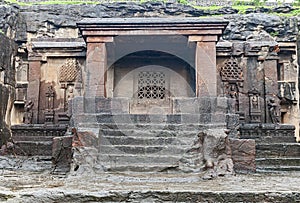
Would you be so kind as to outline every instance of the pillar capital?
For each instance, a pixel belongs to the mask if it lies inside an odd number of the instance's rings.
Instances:
[[[217,42],[218,40],[218,39],[217,35],[189,35],[188,37],[188,41],[191,42]]]
[[[89,43],[103,43],[110,42],[114,42],[114,37],[112,36],[89,36],[86,38],[86,42]]]

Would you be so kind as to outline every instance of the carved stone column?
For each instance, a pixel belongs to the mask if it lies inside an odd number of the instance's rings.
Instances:
[[[196,77],[196,96],[198,97],[209,96],[217,96],[217,81],[216,58],[216,46],[217,36],[190,36],[188,41],[195,41],[196,43],[196,57],[195,61]]]
[[[280,101],[278,97],[278,93],[277,72],[277,61],[278,57],[269,57],[264,61],[263,66],[264,64],[264,70],[265,94],[266,118],[266,122],[269,122],[274,123],[274,116],[279,123],[280,121],[279,108],[276,108],[273,111],[275,112],[270,112],[270,108],[274,108],[269,105],[275,105],[279,107],[279,103]]]
[[[101,97],[106,97],[105,84],[106,79],[107,63],[107,59],[106,42],[113,42],[113,37],[88,37],[87,40],[87,48],[86,67],[85,90],[85,97],[96,97],[94,96]]]
[[[41,59],[39,58],[29,60],[29,67],[28,82],[27,97],[27,101],[29,101],[33,102],[32,111],[33,112],[32,119],[32,123],[39,123],[39,115],[38,117],[39,111],[39,103],[40,83],[40,76],[41,72],[40,68],[41,64]]]

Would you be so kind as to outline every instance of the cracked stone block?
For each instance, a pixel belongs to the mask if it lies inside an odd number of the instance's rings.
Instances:
[[[72,144],[73,136],[64,136],[62,137],[54,137],[53,139],[52,152],[52,159],[53,169],[53,173],[64,174],[70,171],[70,170],[72,159],[73,152],[72,151]]]
[[[232,152],[232,158],[234,165],[234,170],[237,172],[255,172],[256,170],[255,159],[256,157],[255,140],[251,139],[229,139]]]

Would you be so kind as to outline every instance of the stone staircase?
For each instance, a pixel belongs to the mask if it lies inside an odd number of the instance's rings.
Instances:
[[[98,162],[105,171],[126,171],[141,172],[170,171],[179,169],[197,170],[199,166],[199,153],[193,153],[196,149],[194,143],[197,141],[199,132],[206,129],[219,128],[223,130],[225,125],[223,123],[207,124],[199,122],[199,119],[204,119],[197,115],[157,115],[135,114],[129,114],[111,115],[105,114],[94,116],[98,123],[85,121],[92,120],[86,113],[84,118],[80,118],[85,122],[76,124],[79,131],[92,131],[98,134],[96,156]]]
[[[280,124],[281,125],[271,124],[244,124],[240,130],[242,139],[256,139],[256,168],[258,172],[270,172],[293,171],[300,171],[300,143],[297,143],[294,134],[295,126]]]
[[[48,157],[51,161],[52,152],[52,148],[53,138],[56,137],[64,136],[67,130],[67,125],[54,125],[32,124],[25,124],[21,125],[15,125],[11,127],[12,133],[12,139],[14,143],[14,154],[22,156],[39,156]]]

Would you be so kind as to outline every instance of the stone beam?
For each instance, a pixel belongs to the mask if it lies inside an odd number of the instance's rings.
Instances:
[[[195,18],[108,18],[97,18],[93,19],[84,19],[76,24],[82,33],[83,37],[88,37],[105,36],[128,35],[215,35],[220,36],[226,27],[228,22],[223,19],[219,18],[211,18],[207,19]]]
[[[179,30],[137,30],[131,29],[133,30],[92,30],[82,31],[82,35],[85,36],[101,36],[112,35],[110,36],[117,35],[200,35],[198,34],[205,35],[219,35],[223,34],[221,29],[217,30],[196,30],[198,29],[183,30],[177,29]]]

